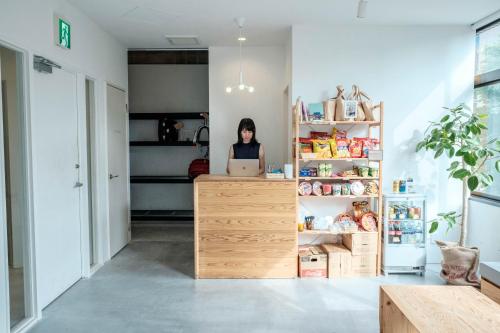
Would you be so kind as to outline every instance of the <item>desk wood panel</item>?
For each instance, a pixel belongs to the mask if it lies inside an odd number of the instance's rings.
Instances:
[[[233,179],[220,176],[216,178],[206,176],[195,180],[195,277],[200,278],[291,278],[297,276],[297,235],[296,216],[297,212],[295,183],[290,181],[267,181],[261,178],[251,179]]]
[[[380,321],[381,331],[385,333],[392,332],[461,332],[483,332],[487,333],[500,332],[500,305],[484,295],[472,287],[450,286],[381,286]]]

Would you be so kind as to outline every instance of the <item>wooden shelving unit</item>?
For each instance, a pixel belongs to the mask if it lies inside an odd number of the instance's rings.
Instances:
[[[383,229],[382,224],[382,202],[383,198],[382,193],[382,161],[371,161],[367,158],[316,158],[310,159],[301,157],[299,145],[300,129],[305,126],[312,128],[315,126],[327,126],[331,127],[343,125],[360,126],[368,126],[368,137],[373,137],[374,129],[378,128],[378,137],[380,149],[383,150],[383,125],[384,107],[383,102],[380,102],[380,121],[310,121],[306,122],[300,121],[300,113],[295,110],[292,127],[292,136],[294,139],[292,147],[294,154],[294,171],[297,189],[297,206],[299,206],[301,200],[331,200],[354,199],[366,199],[370,200],[372,210],[378,214],[378,222],[377,231],[378,235],[377,258],[377,275],[381,274],[381,251],[382,233]],[[379,190],[378,195],[346,196],[335,196],[331,195],[325,196],[300,196],[298,193],[298,186],[300,181],[314,181],[317,180],[330,180],[333,182],[337,180],[376,180]],[[377,164],[379,172],[379,177],[299,177],[300,167],[313,162],[364,162],[372,165]],[[312,235],[335,235],[327,230],[305,230],[301,232],[297,234]],[[298,213],[297,219],[301,218]]]
[[[194,215],[193,210],[182,210],[171,209],[167,210],[131,210],[131,221],[193,221]],[[203,113],[194,112],[186,113],[173,112],[163,113],[148,113],[137,112],[133,113],[129,113],[129,120],[134,121],[142,121],[146,120],[157,121],[164,118],[179,120],[205,120]],[[192,184],[193,180],[187,176],[176,176],[164,175],[160,176],[140,175],[130,177],[130,183],[139,184]],[[167,143],[158,141],[129,141],[129,147],[189,147],[193,148],[197,146],[191,141],[180,141]],[[205,147],[209,145],[209,141],[200,141],[198,144]],[[138,148],[134,148],[134,151]]]

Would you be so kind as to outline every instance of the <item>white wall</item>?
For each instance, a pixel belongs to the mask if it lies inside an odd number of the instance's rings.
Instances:
[[[106,204],[107,192],[107,170],[105,98],[106,81],[127,90],[127,56],[126,49],[107,33],[100,28],[89,18],[64,0],[48,0],[44,1],[30,0],[2,0],[0,14],[0,43],[5,43],[26,52],[28,56],[26,67],[29,79],[35,75],[33,67],[33,55],[42,55],[76,73],[78,80],[76,88],[78,96],[78,108],[83,116],[78,118],[85,119],[85,102],[85,77],[89,76],[96,79],[98,148],[97,157],[100,170],[98,176],[100,185],[99,192],[100,203],[98,212],[102,242],[106,241],[107,219],[107,208]],[[71,22],[72,34],[72,50],[64,50],[56,46],[54,40],[53,25],[54,13],[61,15]],[[38,218],[36,214],[37,197],[48,195],[47,189],[35,188],[33,195],[35,238]],[[50,274],[50,267],[44,267],[36,266],[37,274]],[[31,80],[27,85],[28,89],[28,96],[32,96],[37,87]],[[28,109],[30,113],[44,113],[32,102]],[[32,154],[34,168],[42,157],[33,150]],[[83,134],[80,156],[86,156],[85,138]],[[37,247],[43,242],[50,243],[51,239],[34,239]],[[102,260],[110,259],[105,246],[101,256]],[[33,123],[30,129],[36,131],[39,124]],[[86,166],[82,166],[81,172],[86,175]],[[78,130],[85,133],[82,123]],[[39,316],[41,310],[38,306],[35,310]],[[82,233],[88,229],[82,224]],[[54,235],[54,237],[64,237],[64,235]],[[82,181],[87,184],[85,176]],[[87,250],[82,249],[83,256]],[[87,197],[85,192],[82,197]],[[84,271],[89,269],[84,267]]]
[[[392,180],[404,174],[414,176],[417,183],[428,196],[428,213],[431,218],[438,212],[457,208],[460,204],[460,183],[449,180],[445,170],[448,163],[445,158],[435,162],[430,154],[415,154],[414,149],[429,121],[438,119],[442,113],[441,106],[453,106],[461,102],[471,105],[473,88],[474,62],[474,33],[469,27],[457,26],[453,27],[439,26],[413,27],[390,26],[294,26],[292,30],[292,100],[300,96],[307,102],[318,102],[335,95],[337,85],[342,83],[348,92],[353,84],[357,84],[376,101],[385,101],[384,140],[384,168],[383,175],[385,191],[389,190]],[[429,252],[429,262],[438,262],[441,254],[433,245]],[[441,232],[432,237],[434,239],[455,238],[454,231],[446,236]]]
[[[237,141],[237,129],[240,119],[247,117],[252,118],[256,125],[256,138],[265,146],[266,163],[283,163],[286,159],[286,135],[287,127],[284,123],[284,91],[286,87],[285,62],[285,47],[243,47],[243,62],[244,82],[255,87],[255,92],[252,94],[235,90],[230,94],[225,94],[225,87],[237,85],[239,74],[238,47],[210,47],[209,52],[209,92],[210,114],[210,173],[221,174],[226,173],[227,158],[230,145]]]

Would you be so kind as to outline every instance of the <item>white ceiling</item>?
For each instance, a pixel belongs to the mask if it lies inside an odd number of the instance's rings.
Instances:
[[[82,10],[102,27],[121,41],[127,48],[167,48],[172,47],[164,37],[166,35],[198,35],[202,47],[219,45],[236,45],[237,28],[233,21],[235,17],[242,16],[246,17],[245,32],[248,41],[246,45],[285,45],[289,26],[301,24],[366,24],[389,25],[464,25],[473,23],[500,9],[500,0],[368,0],[368,17],[360,20],[356,18],[358,0],[176,0],[68,0]]]

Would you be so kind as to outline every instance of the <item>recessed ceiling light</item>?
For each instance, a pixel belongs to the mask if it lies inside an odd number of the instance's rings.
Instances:
[[[198,36],[190,35],[167,35],[164,37],[168,40],[171,45],[176,46],[193,46],[200,45],[200,40],[199,42]]]

